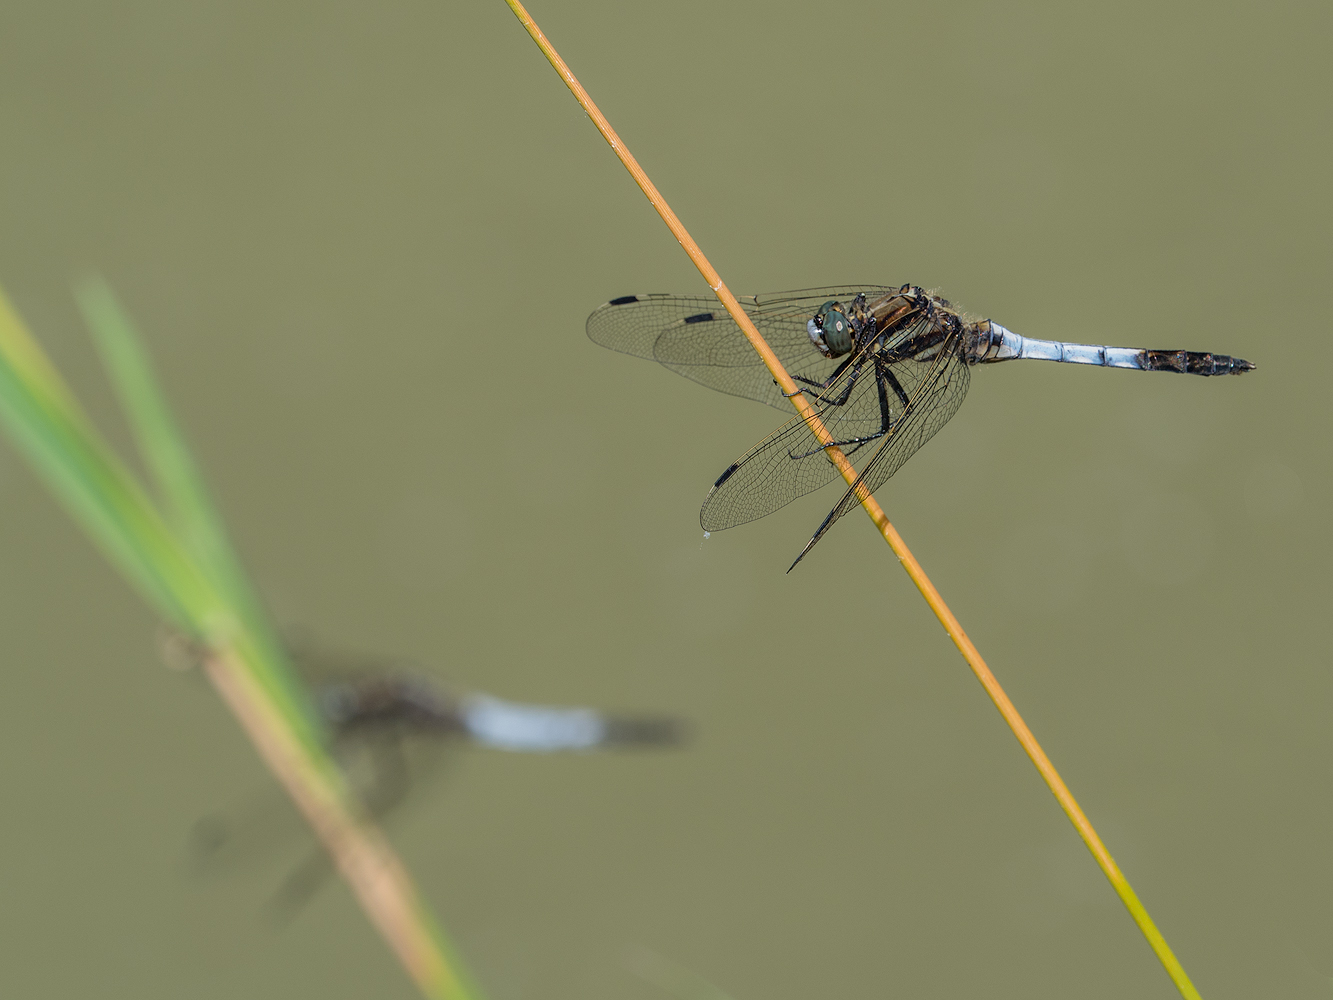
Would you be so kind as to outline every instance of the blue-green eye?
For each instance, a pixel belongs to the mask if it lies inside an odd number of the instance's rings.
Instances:
[[[840,303],[830,299],[822,305],[816,314],[807,324],[807,331],[813,344],[825,357],[832,358],[849,353],[855,345],[855,332],[849,319]]]

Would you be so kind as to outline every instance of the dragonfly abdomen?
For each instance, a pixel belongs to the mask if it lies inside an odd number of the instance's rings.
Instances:
[[[474,694],[461,699],[460,714],[467,732],[477,743],[505,750],[531,752],[577,751],[609,746],[666,746],[681,742],[685,729],[678,720],[668,717],[607,715],[589,708],[567,708],[510,702],[482,694]]]
[[[988,363],[1020,359],[1030,359],[1156,371],[1168,371],[1206,376],[1237,374],[1254,369],[1254,364],[1238,358],[1205,352],[1154,350],[1078,344],[1041,340],[1020,336],[992,321],[986,321],[978,335],[978,349],[972,352],[971,363]]]

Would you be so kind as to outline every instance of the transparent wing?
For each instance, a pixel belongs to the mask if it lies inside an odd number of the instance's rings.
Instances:
[[[614,350],[655,361],[677,373],[716,390],[754,400],[786,410],[791,406],[741,331],[715,297],[650,294],[616,298],[593,311],[587,322],[587,335],[596,343]],[[866,285],[809,289],[744,298],[738,300],[790,374],[822,383],[841,362],[824,358],[811,344],[806,325],[823,303],[831,299],[849,302],[860,292],[873,299],[894,290],[886,286]]]
[[[968,373],[952,340],[925,360],[906,359],[881,363],[888,374],[882,377],[868,358],[856,375],[850,368],[815,406],[820,418],[842,450],[872,490],[878,487],[956,412],[968,385]],[[804,419],[797,417],[763,440],[724,472],[708,495],[701,511],[701,525],[710,532],[761,518],[839,476]],[[844,405],[834,405],[850,384],[850,393]]]

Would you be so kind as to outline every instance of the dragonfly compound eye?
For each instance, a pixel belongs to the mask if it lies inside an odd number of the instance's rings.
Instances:
[[[838,302],[831,300],[825,303],[807,324],[807,331],[813,344],[825,357],[832,358],[849,353],[854,345],[854,331],[850,321]]]

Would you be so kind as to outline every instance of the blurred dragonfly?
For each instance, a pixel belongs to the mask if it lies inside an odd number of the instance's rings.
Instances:
[[[874,492],[955,414],[967,390],[972,365],[1028,359],[1210,376],[1243,373],[1255,365],[1230,356],[1179,350],[1151,350],[1083,345],[1023,338],[990,320],[969,318],[944,299],[911,284],[898,287],[865,285],[821,288],[742,299],[740,303],[809,401],[834,441],[822,445],[803,417],[788,421],[729,466],[715,482],[701,509],[701,525],[709,533],[763,517],[840,476],[826,451],[835,444],[857,468],[857,485]],[[615,298],[590,314],[587,335],[598,345],[651,360],[711,388],[788,410],[791,404],[732,319],[712,297],[647,294]],[[858,505],[855,485],[844,493],[789,569],[794,568],[842,515]]]
[[[418,736],[465,739],[473,745],[515,752],[544,753],[615,748],[674,745],[681,740],[682,730],[679,721],[668,717],[613,715],[582,707],[558,707],[509,701],[481,693],[452,696],[424,674],[376,663],[338,679],[325,679],[312,684],[313,699],[329,729],[335,752],[340,744],[373,735],[389,735],[396,739]]]
[[[380,821],[399,810],[413,790],[440,765],[442,749],[466,745],[522,753],[546,753],[659,748],[681,745],[687,734],[682,720],[663,715],[606,713],[586,707],[562,707],[514,702],[482,693],[452,694],[419,668],[384,660],[322,651],[305,644],[290,644],[292,658],[311,689],[312,699],[326,728],[329,750],[344,771],[350,785],[370,815]],[[238,822],[218,813],[198,822],[191,836],[194,860],[207,866],[220,862],[226,854],[244,854],[235,843],[243,826],[262,827],[255,815]],[[309,899],[332,871],[324,850],[316,849],[290,874],[273,900],[277,911],[292,914]],[[171,665],[182,665],[182,640],[173,637],[164,644],[164,657]]]

